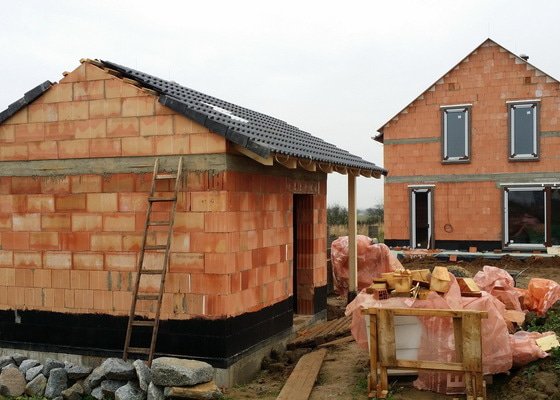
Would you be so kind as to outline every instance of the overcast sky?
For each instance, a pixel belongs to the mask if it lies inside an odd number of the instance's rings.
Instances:
[[[560,3],[553,1],[481,1],[303,1],[139,1],[59,1],[3,1],[0,22],[0,110],[21,97],[23,93],[45,80],[59,81],[63,72],[77,68],[80,58],[99,58],[123,64],[254,110],[276,117],[379,165],[383,165],[382,146],[371,140],[377,129],[489,36],[516,54],[527,53],[532,63],[552,76],[560,77],[560,60],[558,40],[560,36]],[[358,207],[371,207],[383,201],[383,180],[359,178],[358,183]],[[328,203],[347,205],[346,176],[329,174]]]

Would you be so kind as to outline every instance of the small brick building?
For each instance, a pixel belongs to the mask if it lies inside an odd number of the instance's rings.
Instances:
[[[560,244],[560,83],[529,63],[526,56],[517,56],[488,38],[439,80],[379,129],[376,139],[384,144],[384,164],[392,172],[385,182],[385,239],[389,245],[410,245],[414,247],[460,249],[476,246],[480,249],[543,250],[547,246]]]
[[[165,169],[176,169],[178,156],[183,156],[185,177],[178,201],[156,353],[203,359],[226,371],[241,359],[262,345],[291,332],[293,314],[320,314],[326,307],[326,176],[331,171],[378,178],[387,171],[277,119],[223,101],[161,79],[109,62],[85,60],[57,84],[46,82],[30,91],[0,114],[0,347],[99,355],[121,354],[154,165],[157,156]]]

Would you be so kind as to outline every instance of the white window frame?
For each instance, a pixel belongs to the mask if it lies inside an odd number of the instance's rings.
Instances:
[[[440,107],[442,114],[442,156],[443,162],[468,162],[470,159],[470,122],[471,104],[463,104],[459,105],[442,106]],[[448,123],[447,119],[448,113],[456,113],[458,112],[464,113],[465,116],[464,127],[465,136],[464,141],[464,155],[457,157],[448,157]]]
[[[548,212],[549,212],[547,205],[547,195],[546,197],[545,187],[541,186],[519,186],[515,187],[504,187],[503,219],[504,223],[504,247],[512,249],[537,249],[546,248],[545,244],[549,239],[546,232],[548,232],[547,221]],[[538,191],[545,192],[544,200],[544,211],[545,215],[544,222],[545,235],[544,239],[545,243],[541,244],[527,243],[518,243],[510,242],[509,233],[509,225],[508,216],[509,212],[508,205],[509,193],[514,191]]]
[[[510,144],[509,155],[509,160],[535,160],[539,158],[538,128],[539,114],[540,113],[538,100],[528,100],[522,101],[507,102],[509,114],[509,140]],[[515,127],[515,114],[516,110],[531,109],[529,108],[534,108],[533,118],[532,147],[532,152],[523,154],[515,154],[515,138],[516,134]]]

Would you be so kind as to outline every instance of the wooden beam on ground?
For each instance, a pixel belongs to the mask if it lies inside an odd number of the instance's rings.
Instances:
[[[235,145],[234,147],[237,151],[246,156],[264,165],[268,166],[272,166],[275,160],[271,157],[262,157],[239,145]]]
[[[308,400],[318,375],[325,356],[328,351],[325,349],[321,349],[305,355],[300,359],[286,382],[276,400]]]
[[[318,348],[326,348],[334,346],[347,344],[352,342],[354,339],[352,335],[333,340],[329,342],[325,343],[319,345]]]

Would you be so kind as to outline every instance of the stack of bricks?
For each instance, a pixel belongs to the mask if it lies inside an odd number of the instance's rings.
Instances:
[[[403,239],[409,237],[409,201],[408,184],[435,183],[434,196],[435,237],[439,240],[483,240],[498,241],[502,239],[501,233],[502,191],[497,189],[494,174],[515,174],[559,171],[560,160],[557,156],[560,148],[560,84],[491,41],[487,41],[414,101],[384,127],[384,165],[391,173],[385,185],[385,239]],[[511,162],[509,158],[508,101],[540,99],[540,160],[536,162]],[[471,140],[470,163],[442,163],[441,146],[441,106],[471,104]],[[486,175],[487,179],[461,183],[460,197],[465,209],[456,208],[452,197],[448,205],[447,182],[460,182],[460,178]],[[451,221],[454,228],[454,234],[446,233],[442,228]],[[425,182],[420,182],[414,177],[425,177]]]
[[[105,175],[81,174],[65,176],[0,176],[0,309],[22,308],[60,312],[124,315],[128,313],[145,218],[151,174],[120,173],[108,170]],[[310,289],[326,285],[326,178],[322,175],[314,180],[291,177],[288,173],[268,175],[266,167],[256,172],[216,171],[186,171],[177,207],[168,274],[162,306],[162,319],[220,318],[258,310],[286,299],[292,294],[293,206],[293,188],[311,186],[313,229],[307,238],[313,241],[305,268],[312,276],[303,284]],[[153,94],[142,90],[86,62],[34,102],[0,125],[0,162],[60,159],[83,159],[224,153],[229,151],[224,138],[160,105]],[[157,232],[150,240],[161,240]],[[145,315],[154,310],[144,309]]]

